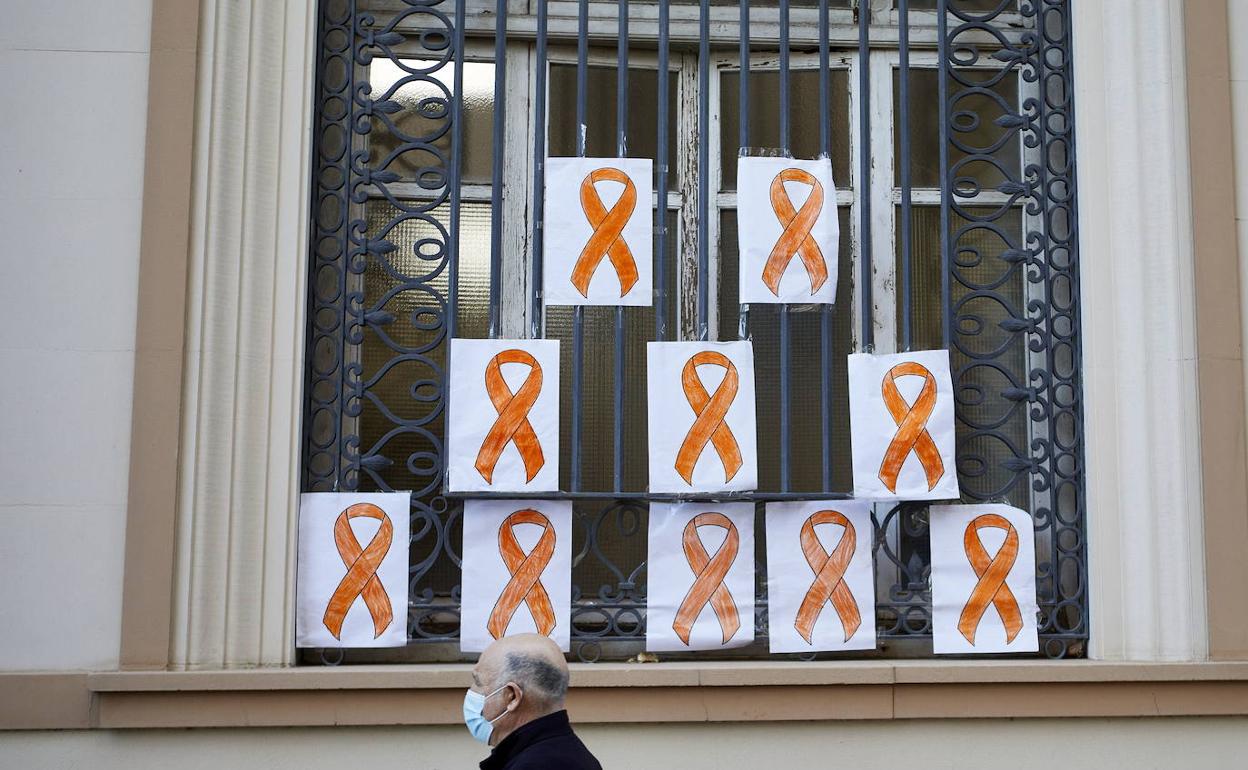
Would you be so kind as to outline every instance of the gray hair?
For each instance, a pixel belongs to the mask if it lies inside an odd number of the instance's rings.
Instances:
[[[540,702],[551,705],[559,705],[563,703],[567,692],[569,677],[568,672],[543,657],[517,652],[510,652],[505,655],[497,680],[499,685],[511,682],[518,684],[525,693]]]

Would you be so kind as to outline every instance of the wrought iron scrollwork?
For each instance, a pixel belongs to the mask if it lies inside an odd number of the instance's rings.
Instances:
[[[1071,78],[1071,17],[1069,0],[1002,1],[993,9],[977,12],[951,0],[942,65],[949,87],[946,131],[950,146],[961,158],[950,164],[944,184],[950,210],[949,237],[952,337],[958,422],[958,466],[964,497],[973,501],[1010,500],[1033,512],[1037,544],[1037,579],[1042,653],[1056,657],[1081,653],[1088,634],[1082,434],[1073,94]],[[987,206],[976,202],[989,176],[999,201]],[[1020,84],[1017,100],[1004,99],[998,86],[1009,78]],[[1018,19],[1010,28],[1000,22],[1007,15]],[[997,132],[986,137],[982,127],[991,124]]]

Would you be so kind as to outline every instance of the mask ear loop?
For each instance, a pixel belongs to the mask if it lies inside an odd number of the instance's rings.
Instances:
[[[506,709],[493,719],[487,721],[491,726],[493,724],[511,712],[509,708],[504,708]],[[491,693],[485,696],[485,700],[487,700],[505,689],[510,682],[501,686]]]

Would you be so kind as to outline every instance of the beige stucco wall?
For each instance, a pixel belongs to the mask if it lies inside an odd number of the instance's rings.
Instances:
[[[1248,750],[1248,718],[1205,718],[1201,719],[929,721],[815,723],[589,726],[580,733],[607,768],[679,768],[688,770],[759,767],[861,767],[904,766],[990,770],[1064,767],[1221,768],[1239,766]],[[0,734],[0,751],[7,767],[112,770],[177,767],[181,770],[228,768],[278,770],[334,770],[361,765],[417,770],[473,767],[485,754],[460,727],[412,728],[62,732]]]
[[[0,561],[7,585],[0,595],[0,616],[5,619],[0,641],[0,670],[114,668],[118,659],[133,381],[151,0],[82,1],[5,0],[0,30],[0,99],[6,114],[0,125],[0,327],[0,507]]]

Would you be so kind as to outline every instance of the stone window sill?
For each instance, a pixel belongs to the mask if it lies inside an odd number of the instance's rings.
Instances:
[[[1126,717],[1248,714],[1248,662],[1206,663],[1109,663],[1085,661],[944,660],[721,663],[573,664],[569,708],[575,721],[585,723],[965,718]],[[0,727],[9,729],[243,727],[452,724],[459,722],[462,691],[470,683],[468,664],[250,669],[175,672],[155,671],[20,673],[0,674]]]

